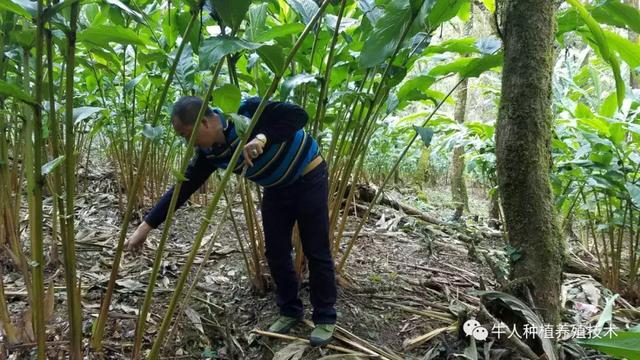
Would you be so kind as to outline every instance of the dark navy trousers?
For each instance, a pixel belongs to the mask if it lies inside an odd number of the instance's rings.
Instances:
[[[310,284],[310,300],[313,307],[313,321],[317,324],[332,324],[336,322],[336,313],[335,306],[337,290],[336,291],[335,269],[329,242],[328,185],[327,164],[323,161],[317,167],[288,186],[281,188],[266,188],[263,193],[262,214],[265,239],[266,256],[271,273],[276,285],[276,301],[282,315],[303,318],[303,305],[298,295],[299,284],[292,260],[292,231],[297,220],[303,250],[308,261]]]

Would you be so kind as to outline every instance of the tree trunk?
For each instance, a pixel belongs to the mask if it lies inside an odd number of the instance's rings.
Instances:
[[[453,221],[458,221],[466,208],[468,211],[468,196],[464,176],[465,164],[464,153],[464,148],[461,144],[454,147],[451,161],[452,165],[450,182],[452,198],[455,209],[453,217]],[[457,97],[454,112],[454,118],[460,125],[465,122],[469,79],[465,78],[461,83],[457,92]],[[474,18],[473,14],[474,10],[473,2],[470,3],[470,17],[464,27],[463,34],[465,37],[471,35]]]
[[[498,182],[505,218],[505,224],[509,243],[520,255],[511,265],[512,292],[523,299],[529,291],[536,306],[547,323],[559,323],[560,297],[563,257],[563,243],[556,221],[549,175],[551,164],[551,132],[552,128],[551,97],[555,19],[554,0],[506,0],[505,5],[504,42],[505,54],[502,81],[502,92],[496,134],[496,147]]]
[[[500,228],[500,220],[501,218],[498,192],[491,192],[490,197],[489,222],[488,220],[488,225],[496,230]]]
[[[464,157],[465,153],[463,145],[458,145],[453,149],[451,179],[451,188],[452,198],[455,208],[453,219],[456,221],[460,219],[465,209],[468,208],[468,197],[464,177],[465,161]],[[467,97],[467,93],[468,79],[464,79],[460,85],[457,98],[454,115],[455,120],[461,124],[465,121]]]
[[[630,67],[630,85],[632,89],[636,89],[640,88],[640,76],[634,68]],[[638,34],[632,31],[633,30],[628,30],[628,39],[635,44],[638,44]],[[636,8],[640,8],[640,0],[625,0],[625,3]]]

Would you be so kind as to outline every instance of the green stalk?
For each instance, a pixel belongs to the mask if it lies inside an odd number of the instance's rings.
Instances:
[[[328,101],[327,94],[329,86],[332,68],[333,68],[333,60],[335,48],[339,34],[340,25],[341,23],[346,5],[346,0],[342,0],[335,28],[330,47],[321,87],[318,104],[316,110],[315,119],[312,136],[317,139],[318,132],[324,119],[325,114]]]
[[[24,151],[27,182],[27,193],[29,208],[29,224],[31,247],[31,257],[32,297],[31,301],[32,323],[37,345],[37,359],[45,359],[46,333],[44,314],[44,282],[43,225],[42,190],[44,183],[41,170],[42,160],[42,109],[41,105],[43,96],[42,88],[43,62],[43,39],[44,25],[42,21],[43,1],[37,0],[37,14],[36,18],[37,24],[35,50],[35,106],[33,106],[33,117],[27,117],[26,126],[26,138]],[[28,66],[24,71],[29,72]]]
[[[91,341],[91,345],[95,350],[100,351],[102,347],[102,340],[105,326],[118,272],[119,265],[121,261],[124,243],[136,200],[142,180],[147,157],[150,147],[150,140],[144,137],[143,141],[142,150],[138,163],[138,167],[139,171],[133,185],[129,190],[127,200],[127,207],[125,211],[120,231],[110,277],[106,293],[101,306],[100,312]],[[162,111],[162,106],[167,96],[168,90],[174,77],[178,63],[187,41],[182,41],[176,54],[163,89],[158,101],[156,110],[153,118],[152,125],[156,126]],[[198,17],[198,12],[194,11],[185,31],[183,35],[183,39],[187,39]]]
[[[177,313],[175,323],[170,333],[169,339],[177,339],[176,334],[181,316],[184,312],[185,308],[189,305],[193,291],[200,279],[203,270],[208,261],[213,250],[214,245],[221,233],[227,217],[227,213],[231,210],[232,203],[227,200],[227,203],[221,217],[221,221],[217,224],[215,232],[213,236],[210,240],[201,264],[200,265],[197,270],[194,278],[184,298],[184,300],[181,304]],[[225,191],[225,198],[228,199]]]
[[[209,205],[204,219],[195,238],[191,251],[181,272],[181,275],[177,283],[168,308],[165,313],[164,318],[152,348],[149,358],[154,359],[158,358],[162,343],[172,319],[178,299],[181,295],[187,277],[210,221],[226,185],[229,180],[242,151],[247,142],[248,138],[272,95],[276,90],[279,83],[289,65],[305,39],[328,5],[331,0],[325,0],[314,16],[307,25],[294,45],[285,61],[284,65],[281,71],[275,75],[273,80],[269,88],[263,97],[254,114],[245,135],[237,146],[215,194]],[[205,109],[201,109],[201,113]],[[170,210],[174,207],[170,206]]]
[[[382,184],[380,186],[369,205],[366,212],[358,224],[354,233],[350,240],[337,268],[337,273],[342,273],[343,270],[350,253],[361,230],[368,219],[375,204],[381,195],[383,190],[399,166],[404,157],[417,138],[419,133],[416,132],[396,160],[390,172],[385,177]],[[439,103],[424,122],[421,126],[425,126],[437,112],[444,103],[453,93],[465,78],[462,78]]]
[[[140,355],[146,323],[147,314],[149,310],[157,277],[162,260],[162,256],[172,223],[178,198],[182,187],[183,181],[178,179],[174,187],[173,193],[165,221],[161,239],[158,245],[143,304],[139,312],[139,316],[136,328],[133,348],[132,359],[137,359]],[[204,113],[208,106],[206,101],[203,101],[191,133],[186,152],[183,158],[179,172],[183,175],[194,152],[194,147],[195,141]],[[212,80],[206,94],[202,99],[209,99],[213,90],[223,64],[222,59],[216,66]]]
[[[63,239],[63,251],[66,283],[68,299],[68,307],[71,329],[71,344],[70,348],[71,358],[75,360],[82,360],[82,313],[80,300],[77,296],[79,290],[77,289],[74,217],[75,212],[74,203],[76,179],[75,175],[76,171],[74,121],[73,116],[75,59],[77,22],[79,13],[80,3],[75,1],[70,7],[70,30],[67,34],[68,44],[66,58],[66,87],[65,122],[65,159],[64,163],[65,177],[65,211],[64,215],[65,235]]]
[[[250,202],[249,189],[246,184],[246,179],[242,178],[239,180],[240,192],[239,190],[240,195],[247,228],[249,237],[249,245],[250,255],[254,265],[253,274],[251,274],[254,279],[254,282],[260,294],[264,292],[264,285],[260,263],[259,245],[258,245],[256,229],[252,214],[253,208],[253,204]]]

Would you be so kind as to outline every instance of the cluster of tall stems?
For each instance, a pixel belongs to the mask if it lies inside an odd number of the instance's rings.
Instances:
[[[72,359],[82,359],[82,314],[79,285],[76,272],[74,213],[74,198],[76,182],[76,153],[77,149],[74,120],[74,90],[75,50],[77,22],[80,6],[78,1],[70,2],[64,7],[47,4],[40,0],[33,18],[36,25],[34,47],[23,47],[21,70],[13,76],[21,77],[24,91],[13,98],[0,98],[3,108],[12,108],[16,111],[11,116],[4,112],[0,117],[1,130],[0,137],[0,179],[2,195],[0,205],[1,222],[0,244],[7,244],[3,247],[3,257],[9,258],[24,277],[29,300],[29,308],[26,313],[31,319],[25,326],[32,325],[33,329],[25,329],[20,333],[11,321],[4,299],[4,284],[0,281],[0,293],[3,297],[0,307],[0,318],[10,343],[35,340],[37,359],[44,359],[46,348],[46,321],[51,317],[54,303],[53,285],[45,292],[45,269],[46,265],[43,202],[47,186],[53,197],[54,214],[51,219],[52,236],[50,240],[49,265],[58,266],[60,261],[63,266],[67,293],[67,310],[70,328],[69,354]],[[54,13],[68,11],[69,20],[65,29],[66,45],[57,49],[62,51],[57,58],[52,38],[53,24],[49,22]],[[17,220],[24,190],[28,205],[28,228],[30,244],[28,253],[23,247]],[[60,64],[60,57],[64,66],[64,82],[60,79],[61,89],[56,88],[54,64]],[[15,14],[6,13],[3,31],[5,36],[19,20],[14,18]],[[57,94],[65,100],[64,123],[59,121],[59,115],[55,106]],[[0,80],[6,82],[9,78],[4,58],[0,72]],[[58,236],[61,240],[63,259],[58,260],[57,247]],[[20,334],[34,335],[34,339],[20,338]],[[22,176],[26,177],[26,188],[22,189]],[[49,130],[49,136],[45,139],[44,132],[45,128]],[[0,42],[0,49],[4,49],[5,44]],[[33,53],[33,67],[30,59]],[[45,108],[45,100],[50,104]]]

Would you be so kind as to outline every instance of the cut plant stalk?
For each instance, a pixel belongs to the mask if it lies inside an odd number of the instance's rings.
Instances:
[[[195,238],[194,243],[181,273],[181,275],[177,283],[168,308],[154,343],[149,357],[152,359],[158,358],[161,347],[169,325],[171,323],[177,300],[181,295],[183,287],[198,249],[210,222],[211,218],[234,169],[237,162],[248,139],[270,98],[276,90],[280,81],[303,41],[329,4],[330,0],[325,0],[309,22],[297,40],[285,61],[282,69],[275,76],[269,88],[261,101],[252,117],[251,122],[230,160],[227,168],[215,194],[208,208],[204,219]],[[204,104],[200,111],[199,118],[203,115],[206,104]],[[174,207],[170,205],[169,210],[169,215]]]
[[[105,326],[118,272],[119,265],[121,261],[124,243],[136,200],[142,180],[142,176],[145,166],[150,147],[150,141],[144,137],[140,158],[138,164],[139,173],[137,175],[133,185],[130,189],[127,199],[127,207],[125,211],[119,235],[110,277],[106,292],[100,309],[100,313],[96,323],[95,330],[91,340],[91,345],[95,350],[100,351],[102,347],[102,340]],[[177,65],[187,42],[183,41],[178,48],[172,65],[158,101],[156,110],[153,117],[152,126],[156,126],[160,117],[162,111],[162,107],[166,99],[168,91],[176,71]],[[183,35],[183,39],[187,39],[199,15],[197,11],[194,11],[185,31]]]

